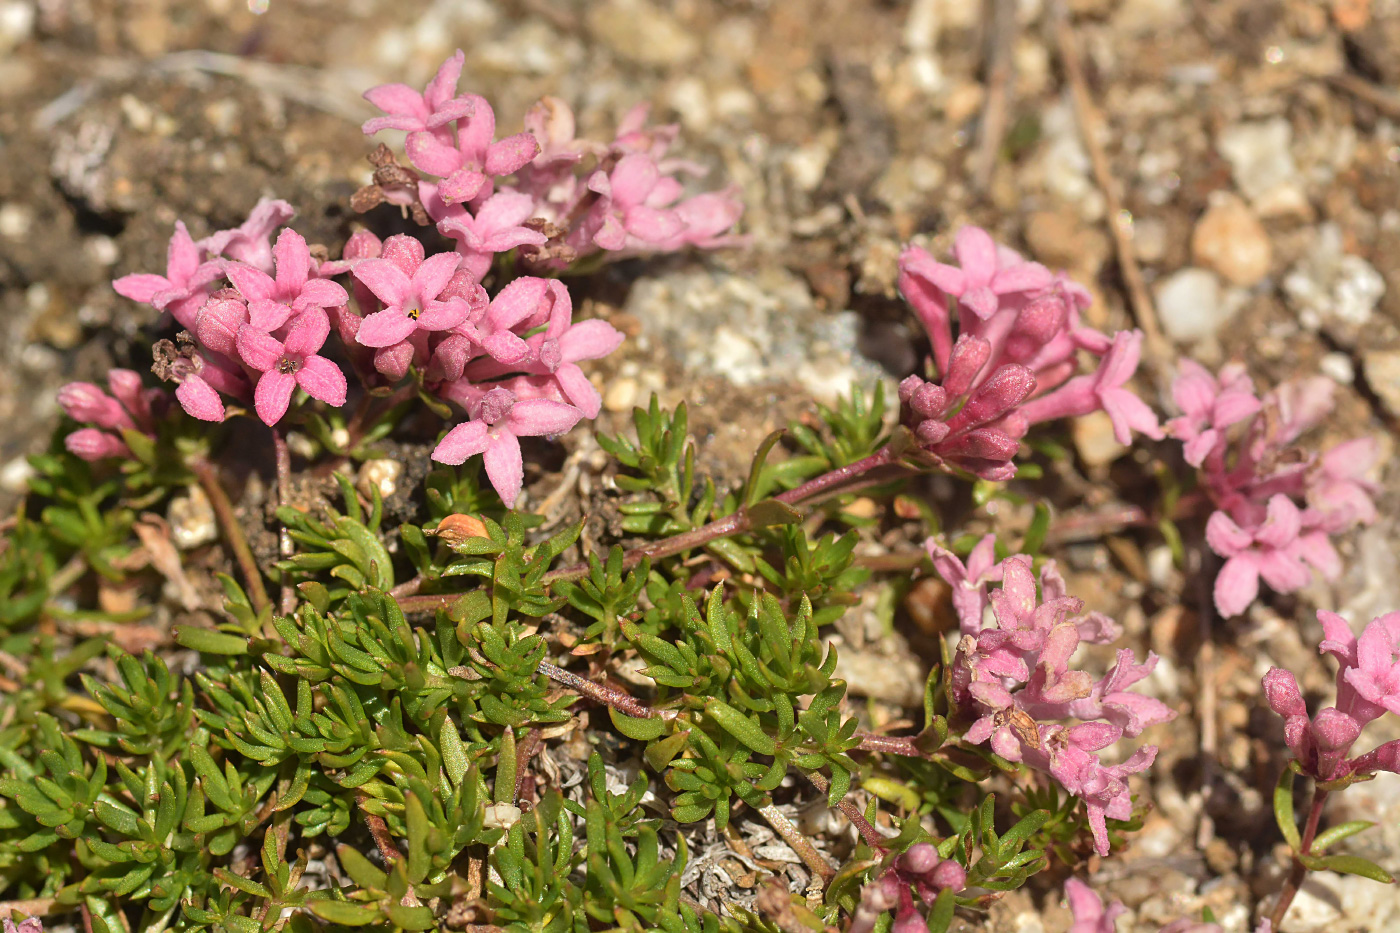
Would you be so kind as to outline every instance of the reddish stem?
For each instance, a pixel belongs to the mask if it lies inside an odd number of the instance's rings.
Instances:
[[[202,457],[191,460],[189,466],[210,502],[218,523],[245,579],[253,609],[260,613],[269,603],[269,599],[257,564],[228,496],[219,480],[216,468]]]
[[[290,504],[290,493],[291,475],[290,452],[283,434],[275,425],[271,428],[276,466],[278,506],[286,506]],[[280,595],[280,612],[285,615],[291,614],[296,608],[296,592],[284,572]],[[285,559],[291,558],[295,550],[288,529],[284,526],[279,529],[279,553]]]

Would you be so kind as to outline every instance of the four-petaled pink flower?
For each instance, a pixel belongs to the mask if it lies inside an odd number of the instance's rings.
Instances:
[[[450,205],[447,215],[436,224],[440,232],[458,241],[463,267],[479,282],[489,271],[495,255],[523,245],[543,245],[548,238],[538,230],[522,225],[534,215],[535,200],[521,192],[501,191],[493,194],[476,209],[475,216],[459,205]]]
[[[226,274],[248,304],[249,320],[254,328],[269,332],[279,329],[294,315],[298,315],[311,308],[322,309],[344,305],[348,302],[348,296],[343,287],[329,280],[310,277],[311,257],[305,238],[290,228],[284,228],[273,247],[275,262],[275,278],[254,265],[238,262],[228,264]]]
[[[410,132],[420,132],[438,129],[450,121],[471,115],[473,107],[469,99],[455,97],[457,84],[464,64],[464,54],[460,49],[444,62],[421,94],[404,84],[396,83],[377,86],[365,92],[364,98],[384,112],[387,116],[367,120],[361,128],[366,135],[372,135],[385,129],[394,129]]]
[[[1188,464],[1199,467],[1222,440],[1225,429],[1256,414],[1263,405],[1254,394],[1252,382],[1241,366],[1222,367],[1219,380],[1195,361],[1183,358],[1179,364],[1179,372],[1172,384],[1173,399],[1184,414],[1166,423],[1166,432],[1184,443],[1184,457]]]
[[[533,136],[526,131],[495,142],[495,116],[490,104],[483,97],[469,94],[460,99],[470,103],[470,115],[458,120],[456,146],[436,132],[412,132],[405,142],[408,155],[415,167],[444,179],[439,187],[439,194],[447,203],[469,201],[476,197],[494,176],[510,175],[532,160],[541,149]]]
[[[344,375],[334,363],[318,354],[331,330],[327,314],[318,308],[301,313],[293,322],[284,342],[251,325],[240,326],[237,337],[237,349],[244,362],[262,373],[254,392],[255,408],[260,418],[268,425],[276,424],[286,412],[295,389],[298,385],[311,396],[337,407],[345,404],[347,385]]]
[[[1309,564],[1330,579],[1340,572],[1340,559],[1323,531],[1304,532],[1300,510],[1286,495],[1276,493],[1268,500],[1266,518],[1256,527],[1245,529],[1223,511],[1214,512],[1207,523],[1206,540],[1212,550],[1227,560],[1215,580],[1214,601],[1221,616],[1230,617],[1243,612],[1257,597],[1260,577],[1278,592],[1291,592],[1307,584],[1311,576],[1305,564]]]
[[[169,310],[180,325],[187,328],[193,326],[194,315],[207,297],[209,285],[223,276],[223,263],[218,261],[202,261],[202,249],[190,236],[183,222],[177,221],[175,231],[168,245],[166,275],[141,273],[124,276],[112,282],[114,290],[122,296],[151,305],[158,310]]]
[[[947,295],[957,297],[960,308],[965,308],[983,321],[996,313],[1001,304],[1001,296],[1049,287],[1054,279],[1048,269],[1038,263],[1024,261],[1011,250],[1001,250],[987,232],[978,227],[966,226],[957,231],[953,251],[959,266],[939,263],[922,251],[910,251],[905,254],[911,271],[926,279]]]
[[[673,178],[662,176],[655,161],[649,155],[634,153],[622,157],[610,173],[598,171],[589,178],[588,187],[601,196],[592,213],[593,230],[592,241],[604,249],[621,250],[627,245],[629,235],[645,245],[664,243],[682,232],[685,225],[675,210],[667,208],[681,194],[680,184]]]
[[[1344,671],[1344,678],[1362,700],[1400,715],[1400,612],[1393,612],[1371,620],[1356,643],[1356,664]]]
[[[507,507],[513,507],[523,483],[523,462],[518,437],[558,435],[571,429],[583,416],[574,406],[546,399],[518,399],[506,388],[497,387],[486,392],[472,413],[473,420],[456,426],[445,435],[433,452],[432,459],[442,463],[459,464],[475,454],[483,454],[487,476]]]
[[[1140,331],[1120,331],[1094,374],[1075,377],[1051,393],[1026,403],[1020,410],[1030,423],[1082,415],[1101,409],[1110,416],[1116,440],[1123,445],[1130,443],[1133,430],[1155,439],[1163,438],[1156,414],[1136,394],[1124,387],[1136,371],[1140,358],[1143,336]]]
[[[557,292],[568,293],[561,282],[536,277],[520,277],[504,287],[492,300],[480,320],[469,320],[459,329],[498,363],[514,366],[525,363],[530,358],[530,347],[516,332],[533,319],[540,317],[542,311],[547,314],[546,299],[558,301]]]
[[[985,613],[990,603],[986,588],[989,583],[1002,581],[1001,562],[996,560],[995,552],[996,534],[986,534],[969,554],[966,564],[934,538],[927,538],[925,544],[939,576],[952,587],[951,599],[960,623],[961,634],[974,634],[982,630]]]
[[[422,244],[414,238],[398,234],[384,243],[383,258],[363,260],[351,273],[384,303],[385,308],[365,317],[359,327],[357,339],[362,345],[373,347],[393,346],[418,331],[446,331],[464,322],[470,310],[468,302],[456,296],[445,301],[438,299],[457,271],[460,259],[455,253],[440,253],[425,259]]]

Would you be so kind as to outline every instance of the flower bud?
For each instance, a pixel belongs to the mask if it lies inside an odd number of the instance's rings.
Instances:
[[[938,865],[940,860],[937,851],[934,846],[928,843],[918,843],[910,848],[899,857],[897,864],[898,868],[909,873],[921,875],[931,870]]]
[[[84,460],[95,461],[111,457],[130,456],[130,450],[122,440],[114,435],[92,428],[84,428],[73,432],[65,438],[65,445],[68,450]]]
[[[927,877],[928,883],[935,888],[939,890],[949,889],[955,892],[961,891],[966,885],[966,871],[961,865],[954,861],[948,860],[942,862],[933,869]]]
[[[1295,678],[1291,672],[1276,667],[1271,669],[1263,678],[1262,683],[1267,703],[1274,712],[1284,717],[1307,716],[1306,706]]]
[[[130,417],[116,400],[92,383],[82,382],[73,382],[62,387],[58,393],[58,402],[67,414],[76,421],[94,424],[104,428],[131,428],[135,426]]]
[[[891,933],[928,933],[927,921],[918,910],[911,906],[900,911],[891,928]]]
[[[471,538],[484,538],[488,537],[487,529],[482,521],[474,516],[463,514],[452,514],[443,518],[438,524],[434,533],[450,545],[456,545]]]

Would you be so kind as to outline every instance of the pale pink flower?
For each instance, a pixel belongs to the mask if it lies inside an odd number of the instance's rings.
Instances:
[[[1155,439],[1161,439],[1163,435],[1154,412],[1130,390],[1124,387],[1136,371],[1140,358],[1143,336],[1140,331],[1122,331],[1117,334],[1110,349],[1094,374],[1075,377],[1051,393],[1032,400],[1021,407],[1021,412],[1030,423],[1082,415],[1099,410],[1106,412],[1111,420],[1116,440],[1121,444],[1130,444],[1133,430]]]
[[[609,174],[599,170],[589,178],[588,187],[601,196],[589,215],[592,242],[604,250],[620,250],[634,242],[643,248],[651,248],[652,244],[663,244],[682,233],[685,225],[678,213],[669,207],[680,194],[680,183],[662,175],[655,161],[647,155],[631,154],[622,157]]]
[[[294,315],[298,315],[311,308],[322,309],[344,305],[348,302],[348,295],[340,285],[329,280],[310,277],[311,257],[305,238],[290,228],[284,228],[279,236],[273,251],[275,262],[275,278],[254,265],[238,262],[228,264],[226,274],[248,304],[249,320],[254,328],[269,332],[279,329]]]
[[[460,49],[444,62],[421,94],[401,82],[377,86],[365,92],[364,98],[385,113],[384,117],[374,118],[364,123],[361,130],[367,135],[373,135],[385,129],[393,129],[410,132],[434,130],[453,120],[469,116],[474,108],[471,99],[455,97],[457,84],[464,64],[464,54]]]
[[[65,448],[83,460],[92,461],[115,457],[130,457],[133,453],[122,439],[111,433],[93,428],[82,428],[72,432],[65,437]]]
[[[507,507],[513,507],[523,483],[523,462],[518,437],[558,435],[571,429],[583,415],[573,406],[545,399],[517,400],[513,393],[503,388],[494,388],[485,393],[472,414],[473,420],[456,426],[445,435],[433,452],[432,459],[442,463],[459,464],[475,454],[483,454],[488,478]]]
[[[1219,380],[1203,367],[1191,360],[1183,358],[1178,365],[1178,373],[1172,384],[1173,399],[1184,414],[1166,423],[1166,432],[1184,443],[1184,456],[1188,464],[1199,467],[1214,448],[1224,440],[1223,433],[1229,427],[1255,415],[1263,405],[1254,393],[1252,382],[1239,365],[1232,365],[1222,368]]]
[[[388,347],[403,341],[417,331],[444,331],[460,325],[467,319],[472,305],[456,296],[444,301],[438,298],[457,272],[460,259],[455,253],[442,253],[425,258],[422,245],[414,238],[398,235],[385,242],[383,258],[364,260],[352,272],[386,307],[365,317],[359,327],[357,339],[363,346]]]
[[[1051,273],[1041,264],[1024,261],[1012,251],[1000,251],[988,232],[968,225],[957,232],[953,252],[959,265],[955,266],[937,262],[923,250],[910,249],[901,258],[901,265],[913,274],[919,276],[947,296],[957,297],[959,308],[965,308],[978,318],[986,321],[999,310],[1002,295],[1027,292],[1048,287],[1054,282]]]
[[[223,264],[218,261],[206,261],[202,258],[203,250],[192,240],[183,222],[177,221],[174,234],[168,245],[166,275],[134,274],[121,277],[112,283],[114,290],[123,296],[152,306],[159,310],[169,310],[182,327],[191,327],[196,311],[208,296],[208,286],[223,277]]]
[[[462,258],[463,267],[479,282],[489,270],[495,255],[525,245],[543,245],[547,240],[546,235],[522,224],[535,215],[535,201],[527,195],[513,191],[503,190],[493,194],[477,208],[474,215],[459,205],[443,205],[449,208],[446,216],[437,223],[440,232],[458,241],[458,251]]]
[[[284,200],[262,198],[257,204],[246,221],[239,227],[214,233],[196,244],[210,254],[245,263],[269,275],[274,271],[274,256],[270,241],[272,234],[295,215],[295,210]]]
[[[1330,579],[1340,572],[1340,560],[1324,532],[1303,530],[1301,512],[1287,496],[1277,493],[1267,501],[1267,518],[1256,527],[1244,529],[1222,510],[1213,513],[1207,523],[1206,540],[1212,550],[1226,560],[1215,581],[1214,598],[1217,610],[1225,617],[1239,615],[1257,598],[1260,577],[1277,592],[1288,593],[1305,586],[1311,577],[1306,565],[1310,565]]]
[[[347,385],[344,375],[334,363],[318,354],[330,331],[329,319],[323,310],[313,309],[298,316],[291,326],[284,342],[250,325],[240,327],[237,337],[237,349],[244,362],[262,373],[255,388],[254,398],[257,414],[268,426],[277,423],[287,411],[294,390],[299,386],[310,395],[335,407],[345,405]]]
[[[495,142],[495,119],[493,110],[485,99],[477,95],[465,95],[461,99],[471,103],[470,115],[458,121],[456,145],[444,140],[439,133],[419,132],[411,133],[406,141],[407,153],[414,166],[427,173],[444,178],[438,191],[445,202],[470,201],[478,195],[494,176],[508,175],[518,170],[538,154],[540,146],[527,131]]]

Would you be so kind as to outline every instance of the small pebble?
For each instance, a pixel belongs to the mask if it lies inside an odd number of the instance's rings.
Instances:
[[[185,495],[173,497],[167,509],[167,519],[170,525],[172,540],[179,549],[188,550],[215,541],[219,535],[214,511],[203,489],[197,486],[190,486]]]
[[[623,377],[612,380],[603,396],[603,405],[609,411],[617,413],[629,411],[635,404],[639,388],[637,380],[629,377]]]
[[[1217,272],[1232,284],[1247,287],[1255,285],[1267,275],[1272,262],[1272,245],[1264,228],[1247,204],[1239,197],[1223,192],[1212,198],[1211,205],[1198,221],[1193,232],[1191,246],[1196,262]]]
[[[376,490],[381,498],[388,498],[394,494],[397,489],[397,482],[403,471],[403,466],[399,461],[388,459],[372,459],[364,462],[358,471],[357,480],[357,487],[366,497],[371,498]]]
[[[1105,412],[1098,411],[1076,419],[1072,424],[1072,435],[1077,450],[1084,463],[1091,468],[1104,466],[1116,460],[1126,452],[1127,448],[1117,442],[1110,417]]]
[[[1325,375],[1342,385],[1351,385],[1355,378],[1355,367],[1351,357],[1343,352],[1332,352],[1324,355],[1319,363],[1319,369]]]
[[[1220,283],[1216,276],[1208,270],[1188,267],[1173,274],[1161,282],[1156,289],[1156,297],[1162,328],[1171,339],[1180,342],[1193,342],[1213,336],[1226,321]]]

